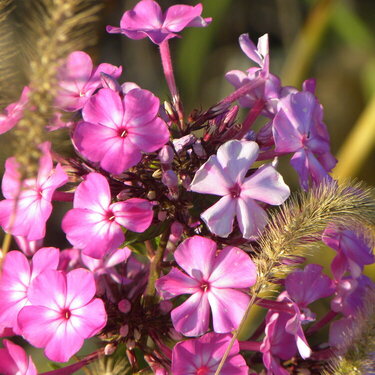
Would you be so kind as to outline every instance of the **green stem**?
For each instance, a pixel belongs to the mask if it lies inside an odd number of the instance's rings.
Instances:
[[[155,293],[155,285],[156,281],[160,276],[161,264],[168,241],[170,234],[170,227],[170,225],[161,236],[160,242],[157,248],[154,256],[151,261],[149,278],[145,292],[145,305],[149,305],[152,301],[154,297]]]

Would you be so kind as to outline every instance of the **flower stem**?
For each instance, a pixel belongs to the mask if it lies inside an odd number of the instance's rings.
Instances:
[[[260,351],[260,347],[262,343],[261,342],[251,341],[249,341],[239,342],[240,350],[253,351]]]
[[[223,99],[221,100],[219,104],[230,103],[234,102],[235,101],[241,97],[245,95],[250,91],[253,90],[263,84],[264,84],[264,79],[260,77],[242,86],[232,93]]]
[[[258,99],[248,113],[242,125],[241,129],[236,136],[236,139],[240,139],[244,137],[260,114],[264,107],[265,103],[263,99]]]
[[[171,57],[169,45],[169,41],[165,39],[159,46],[160,55],[163,69],[167,84],[172,97],[172,101],[175,108],[177,112],[179,120],[179,126],[182,131],[184,126],[182,105],[179,94],[176,84],[173,71],[173,67]]]
[[[170,227],[170,225],[161,236],[160,242],[157,248],[154,256],[151,261],[150,268],[150,272],[148,281],[145,292],[145,306],[149,305],[152,301],[154,297],[155,293],[155,285],[156,281],[160,276],[161,263],[163,259],[164,254],[168,241],[170,234]]]

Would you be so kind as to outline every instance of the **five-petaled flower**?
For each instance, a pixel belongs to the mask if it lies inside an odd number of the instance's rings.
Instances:
[[[142,0],[135,6],[133,10],[126,11],[123,15],[120,24],[120,28],[117,27],[107,26],[108,33],[121,33],[132,39],[141,39],[148,37],[156,44],[160,44],[164,41],[178,36],[178,33],[186,27],[205,27],[211,22],[211,18],[201,18],[202,8],[201,3],[195,6],[181,5],[172,5],[164,15],[158,3],[152,0]]]
[[[171,314],[173,323],[176,330],[188,336],[197,336],[206,332],[209,326],[210,309],[212,310],[213,326],[215,332],[222,333],[229,332],[237,328],[249,303],[249,296],[238,289],[248,288],[256,282],[256,268],[249,256],[239,248],[227,246],[217,255],[216,243],[210,239],[199,236],[195,236],[187,239],[179,245],[174,254],[176,262],[187,274],[174,267],[169,274],[160,278],[155,286],[163,298],[169,299],[182,294],[191,294],[190,298],[181,305],[173,310]]]
[[[256,236],[265,226],[267,222],[267,215],[264,209],[254,201],[258,200],[273,205],[280,205],[287,199],[290,193],[289,187],[285,184],[281,175],[270,165],[264,165],[249,177],[245,177],[247,172],[258,156],[259,147],[254,141],[245,141],[231,140],[220,146],[216,155],[212,155],[200,168],[196,173],[191,185],[191,190],[199,193],[223,196],[220,200],[201,214],[201,217],[212,233],[222,237],[227,237],[232,231],[234,218],[236,215],[238,224],[244,238],[250,239]]]

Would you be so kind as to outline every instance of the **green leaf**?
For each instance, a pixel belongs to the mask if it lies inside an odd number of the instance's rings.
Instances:
[[[126,239],[124,245],[127,246],[132,245],[136,243],[143,242],[149,240],[153,240],[165,231],[170,224],[170,220],[167,220],[162,222],[155,224],[151,226],[145,231],[141,233],[132,232],[128,230],[125,235]]]

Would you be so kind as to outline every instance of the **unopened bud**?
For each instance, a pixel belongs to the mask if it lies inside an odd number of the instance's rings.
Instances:
[[[192,146],[195,153],[199,158],[204,159],[208,156],[207,155],[201,143],[201,140],[197,140]]]
[[[168,171],[163,172],[162,179],[162,183],[169,188],[174,188],[178,186],[178,178],[175,172],[171,170],[166,170]]]
[[[120,328],[119,332],[122,337],[126,337],[128,335],[129,331],[129,327],[126,323],[124,326],[123,324]]]
[[[119,92],[121,91],[121,87],[115,78],[110,75],[103,72],[100,73],[101,79],[101,81],[103,88],[108,88],[114,91]]]
[[[157,169],[152,175],[152,177],[156,179],[160,179],[162,176],[162,171],[159,169]]]
[[[113,354],[116,350],[116,345],[112,343],[108,343],[105,347],[104,350],[104,354],[108,356]]]
[[[189,134],[187,135],[182,137],[178,139],[175,139],[172,141],[175,149],[177,153],[180,153],[184,148],[188,147],[194,143],[197,139],[193,134]]]
[[[118,308],[121,312],[126,314],[127,313],[131,310],[131,303],[126,299],[121,299],[118,304]]]
[[[171,146],[167,145],[164,145],[159,152],[158,156],[161,163],[163,167],[169,167],[171,164],[173,160],[174,156],[174,152]]]
[[[156,192],[151,190],[151,192],[150,190],[147,194],[147,198],[150,200],[154,200],[156,197]]]

